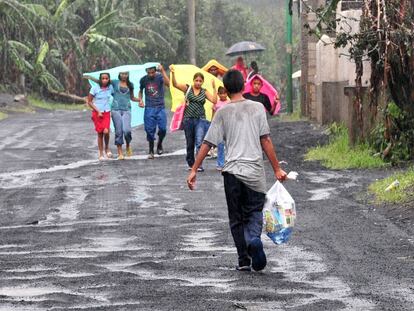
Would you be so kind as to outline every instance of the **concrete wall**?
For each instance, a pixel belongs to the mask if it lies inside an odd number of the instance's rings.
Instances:
[[[314,9],[326,4],[326,0],[306,0],[306,6],[301,4],[301,45],[302,49],[301,56],[301,66],[302,74],[300,82],[301,84],[301,106],[302,114],[311,118],[316,119],[316,109],[315,105],[316,101],[316,87],[315,83],[316,67],[316,46],[318,39],[314,36],[309,36],[308,29],[303,28],[306,23],[312,28],[316,25],[316,14],[307,11],[307,7],[308,6]]]
[[[348,125],[349,119],[349,112],[352,107],[349,107],[349,100],[344,96],[344,87],[352,87],[356,85],[356,67],[354,62],[347,56],[349,47],[338,49],[334,49],[334,39],[324,34],[321,39],[316,43],[315,50],[309,49],[309,53],[315,52],[315,63],[314,70],[309,69],[308,75],[315,74],[312,81],[314,90],[310,90],[315,97],[310,103],[310,118],[322,124],[326,124],[334,122],[342,122]],[[339,29],[348,31],[354,33],[359,31],[359,19],[362,12],[359,10],[349,10],[341,13],[341,14],[350,18],[346,23],[338,24]],[[363,86],[369,86],[370,70],[370,62],[364,63],[364,74],[362,78],[362,82]]]
[[[348,98],[344,94],[344,88],[348,86],[348,81],[340,81],[336,82],[324,82],[316,86],[317,101],[316,102],[316,116],[315,120],[321,124],[329,124],[333,122],[348,124],[349,120],[350,107]]]
[[[347,57],[349,47],[339,49],[335,49],[333,45],[333,40],[328,35],[324,35],[321,40],[317,40],[316,36],[308,36],[308,30],[302,27],[302,37],[301,44],[302,48],[301,59],[302,63],[301,90],[301,103],[302,113],[311,119],[324,124],[332,122],[342,122],[347,123],[349,118],[349,109],[347,105],[349,103],[344,94],[343,88],[356,85],[355,64]],[[362,12],[360,9],[363,4],[363,0],[343,0],[338,7],[338,14],[349,18],[344,22],[338,24],[337,32],[348,31],[346,32],[355,33],[359,31],[359,19]],[[305,10],[305,6],[302,6],[301,15],[302,25],[308,24],[312,29],[316,25],[317,19],[314,13]],[[362,79],[363,86],[369,86],[370,68],[370,63],[364,63],[364,75]],[[309,0],[305,3],[314,9],[326,4],[326,0]]]

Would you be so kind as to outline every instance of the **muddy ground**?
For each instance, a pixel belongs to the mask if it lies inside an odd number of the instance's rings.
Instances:
[[[228,227],[222,178],[215,168],[214,159],[205,163],[206,172],[199,175],[197,191],[189,192],[184,184],[187,172],[183,154],[184,140],[182,133],[169,134],[166,143],[167,155],[147,161],[145,138],[142,127],[134,130],[133,145],[136,155],[128,160],[98,162],[93,128],[88,112],[57,112],[15,116],[0,123],[0,310],[296,310],[414,310],[414,238],[413,219],[370,204],[365,190],[369,183],[388,174],[385,170],[368,170],[330,171],[315,162],[303,162],[303,155],[308,147],[327,141],[322,130],[307,122],[283,123],[271,120],[272,135],[280,160],[286,161],[285,169],[299,171],[299,180],[285,185],[297,203],[298,219],[293,237],[287,245],[277,246],[263,236],[269,264],[262,273],[242,273],[235,271],[237,258]],[[268,165],[268,186],[274,182]]]

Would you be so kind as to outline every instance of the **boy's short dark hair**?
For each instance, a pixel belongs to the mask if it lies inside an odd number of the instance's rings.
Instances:
[[[156,72],[156,67],[154,66],[152,67],[146,68],[146,70],[147,72],[151,70],[155,70]]]
[[[219,95],[220,94],[227,93],[227,91],[223,86],[219,86],[217,91]]]
[[[223,82],[224,86],[229,94],[235,94],[243,91],[244,85],[244,80],[243,76],[241,72],[235,69],[231,69],[224,75],[223,80]]]

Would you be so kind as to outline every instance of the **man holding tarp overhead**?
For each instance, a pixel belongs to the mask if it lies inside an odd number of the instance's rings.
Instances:
[[[157,154],[161,155],[163,152],[162,142],[166,135],[167,127],[167,115],[165,110],[164,89],[164,85],[168,87],[170,83],[170,81],[162,65],[157,66],[161,72],[161,74],[157,72],[156,67],[150,67],[146,69],[147,75],[141,78],[139,95],[140,107],[145,107],[144,118],[144,125],[149,145],[149,159],[154,159],[154,144],[156,130],[158,126],[158,133]],[[143,90],[145,93],[145,106],[142,100]]]

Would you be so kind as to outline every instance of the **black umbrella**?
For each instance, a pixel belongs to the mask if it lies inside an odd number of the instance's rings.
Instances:
[[[227,50],[226,55],[231,56],[243,55],[248,53],[255,52],[260,52],[266,50],[263,46],[258,43],[250,41],[243,41],[237,43],[232,46]]]

